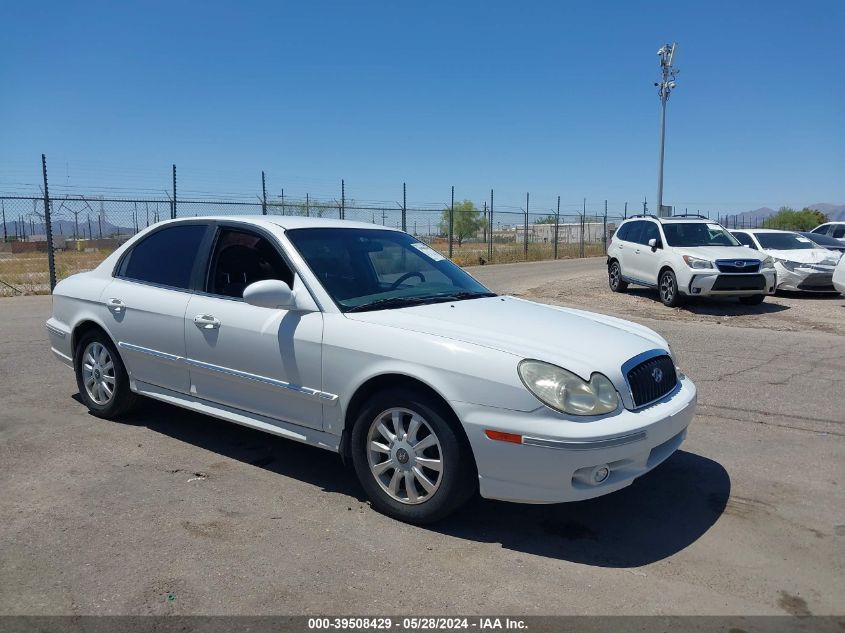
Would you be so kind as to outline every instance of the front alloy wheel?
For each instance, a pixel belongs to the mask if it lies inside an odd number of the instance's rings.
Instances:
[[[681,304],[681,299],[674,273],[670,270],[666,270],[661,274],[659,286],[659,295],[662,303],[669,307],[675,307]]]
[[[410,410],[401,408],[393,408],[382,412],[372,421],[368,435],[368,462],[371,473],[382,489],[393,499],[406,504],[424,503],[430,496],[436,493],[443,475],[442,449],[438,438],[424,418]]]
[[[373,395],[359,411],[349,437],[349,452],[357,477],[375,509],[399,520],[419,524],[431,523],[447,516],[468,500],[477,489],[478,478],[471,449],[454,415],[443,402],[424,392],[406,388],[391,388]]]

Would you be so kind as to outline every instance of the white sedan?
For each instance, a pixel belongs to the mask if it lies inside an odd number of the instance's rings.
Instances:
[[[155,225],[135,236],[92,271],[70,276],[55,287],[52,316],[46,324],[53,353],[75,371],[81,398],[94,415],[112,419],[125,413],[141,395],[339,453],[355,472],[375,508],[404,521],[425,523],[447,516],[478,490],[483,497],[530,503],[554,503],[592,498],[624,487],[668,458],[683,442],[696,405],[696,386],[678,370],[666,340],[648,328],[615,318],[496,295],[437,252],[405,232],[359,223],[298,217],[262,216],[173,220]]]
[[[770,229],[744,229],[730,231],[743,245],[768,255],[774,259],[777,276],[777,289],[784,290],[822,292],[835,291],[832,282],[833,271],[840,257],[839,253],[823,248],[810,239],[795,232]]]

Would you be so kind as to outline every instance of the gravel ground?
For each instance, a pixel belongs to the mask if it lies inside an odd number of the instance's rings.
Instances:
[[[354,478],[334,455],[154,402],[119,424],[91,417],[77,400],[73,375],[50,357],[42,324],[50,312],[50,297],[0,299],[0,382],[4,384],[0,433],[0,614],[455,614],[842,614],[845,591],[845,495],[842,488],[845,471],[845,298],[776,297],[755,308],[731,302],[700,303],[678,310],[665,309],[648,291],[615,296],[606,289],[602,259],[478,267],[470,271],[498,291],[623,316],[643,323],[667,336],[700,391],[700,408],[686,444],[663,465],[623,491],[592,501],[554,506],[525,506],[477,500],[458,515],[434,527],[420,528],[394,522],[369,509]]]

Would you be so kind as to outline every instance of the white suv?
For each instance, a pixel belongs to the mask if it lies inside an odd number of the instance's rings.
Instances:
[[[677,216],[661,218],[649,215],[632,216],[622,223],[608,244],[608,276],[610,288],[615,292],[624,292],[630,283],[659,289],[660,300],[667,306],[677,306],[688,296],[737,296],[742,303],[752,305],[760,304],[766,295],[774,293],[777,285],[773,259],[743,246],[721,225],[701,216]]]

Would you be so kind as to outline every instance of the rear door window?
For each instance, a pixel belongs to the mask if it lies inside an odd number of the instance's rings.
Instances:
[[[121,265],[121,270],[118,276],[128,279],[180,289],[189,289],[195,264],[202,242],[207,230],[207,224],[177,224],[156,231],[133,246]]]
[[[845,237],[845,225],[833,225],[831,236],[838,239]]]
[[[625,240],[629,242],[638,243],[644,227],[645,223],[644,221],[638,221],[640,220],[632,222],[629,226],[629,229],[625,238]]]

